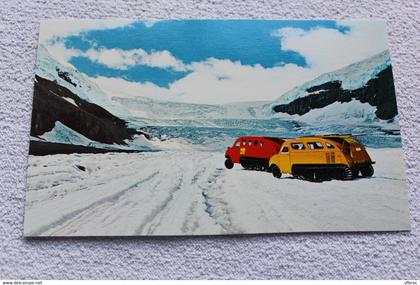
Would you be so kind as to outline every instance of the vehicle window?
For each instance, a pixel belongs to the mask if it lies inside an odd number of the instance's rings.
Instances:
[[[242,145],[245,146],[246,145],[246,141],[244,141],[246,140],[242,141]]]
[[[237,141],[235,144],[236,147],[239,147],[241,143],[240,141]]]
[[[287,146],[284,146],[281,151],[282,152],[288,152],[289,150]]]
[[[260,142],[260,146],[262,147],[263,146],[263,142]]]
[[[256,146],[258,146],[258,141],[255,141],[254,144]]]
[[[308,148],[313,150],[318,149],[323,149],[323,147],[322,143],[318,142],[308,142],[307,144]]]
[[[293,143],[292,142],[291,147],[296,150],[301,150],[305,149],[305,147],[303,143]]]
[[[333,149],[334,147],[332,144],[328,143],[326,143],[326,147],[330,149]]]

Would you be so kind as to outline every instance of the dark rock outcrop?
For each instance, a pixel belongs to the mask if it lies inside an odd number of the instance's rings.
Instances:
[[[322,108],[336,102],[349,102],[354,99],[358,100],[363,103],[368,103],[373,106],[377,107],[376,115],[379,119],[388,120],[393,118],[398,114],[395,93],[395,91],[391,65],[380,72],[376,77],[369,80],[364,86],[354,90],[348,90],[342,89],[342,85],[341,81],[332,81],[316,86],[311,87],[306,90],[309,93],[317,92],[314,94],[310,94],[304,97],[298,98],[287,104],[278,105],[273,107],[274,112],[280,112],[287,113],[291,115],[295,114],[302,115],[313,109]]]
[[[59,70],[61,69],[56,68],[57,73],[59,77],[71,84],[75,87],[79,87],[78,86],[75,82],[73,82],[69,73],[64,71]]]
[[[87,146],[66,144],[61,143],[57,143],[38,141],[30,141],[29,148],[29,154],[41,156],[46,155],[62,154],[83,153],[95,153],[93,154],[104,153],[114,152],[121,153],[138,153],[143,151],[137,150],[111,149],[104,149]]]
[[[59,121],[68,127],[90,139],[103,143],[110,144],[117,143],[115,144],[126,145],[124,139],[132,139],[134,135],[138,133],[135,129],[127,128],[127,122],[115,116],[103,108],[95,104],[86,101],[80,98],[68,89],[59,85],[55,82],[36,76],[34,91],[31,131],[31,136],[40,136],[46,132],[51,131],[57,121]],[[68,102],[65,98],[72,99],[75,103]]]

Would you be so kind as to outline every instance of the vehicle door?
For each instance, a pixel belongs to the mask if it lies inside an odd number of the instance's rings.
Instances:
[[[325,149],[326,163],[329,164],[335,164],[340,163],[340,151],[338,151],[334,145],[330,142],[324,142]]]
[[[279,166],[282,173],[291,173],[290,154],[290,146],[287,144],[283,144],[283,145],[280,150],[280,151],[277,156],[278,158],[278,166]]]
[[[237,162],[239,162],[240,152],[241,145],[242,143],[242,139],[237,139],[232,147],[232,153],[231,151],[232,158],[231,156],[232,161]]]

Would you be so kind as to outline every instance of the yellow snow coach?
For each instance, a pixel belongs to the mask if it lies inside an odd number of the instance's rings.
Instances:
[[[360,172],[363,177],[370,177],[375,173],[372,164],[374,164],[363,145],[351,135],[325,135],[323,136],[312,136],[302,137],[286,140],[283,144],[279,152],[271,157],[269,161],[269,166],[273,176],[279,178],[284,174],[291,174],[296,177],[313,181],[319,181],[331,179],[351,180],[358,176]]]

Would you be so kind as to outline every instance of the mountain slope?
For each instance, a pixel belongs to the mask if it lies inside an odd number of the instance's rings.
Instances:
[[[45,47],[40,43],[37,53],[37,61],[35,73],[40,77],[52,81],[57,84],[68,89],[69,91],[87,102],[94,103],[117,116],[122,117],[127,113],[126,110],[117,104],[113,103],[109,98],[96,84],[89,80],[75,68],[62,65],[55,59],[51,55]]]
[[[31,136],[40,136],[52,130],[56,124],[56,122],[60,122],[64,125],[87,138],[101,143],[126,145],[125,139],[133,139],[137,131],[127,127],[127,122],[115,116],[103,108],[93,103],[90,103],[85,100],[80,98],[68,89],[54,82],[36,75],[34,91],[31,132]]]
[[[147,150],[151,148],[144,133],[128,126],[127,121],[123,117],[127,115],[127,110],[114,102],[96,85],[75,69],[71,67],[64,66],[51,56],[45,47],[41,44],[38,48],[38,55],[36,69],[31,127],[31,141],[37,141],[37,147],[42,147],[43,143],[47,152],[51,145],[47,143],[55,143],[58,148],[61,144],[108,150]],[[85,150],[89,152],[90,148]]]
[[[378,119],[385,120],[393,119],[397,114],[397,109],[389,51],[384,51],[370,58],[350,65],[339,70],[322,75],[317,78],[291,90],[273,102],[272,107],[275,112],[284,113],[291,115],[303,115],[310,112],[315,109],[320,109],[335,103],[347,103],[353,100],[362,103],[367,103],[376,108],[372,108],[372,112]],[[353,104],[353,109],[357,109],[357,104]],[[364,109],[363,105],[359,105],[360,108]],[[370,115],[368,119],[372,119]]]

